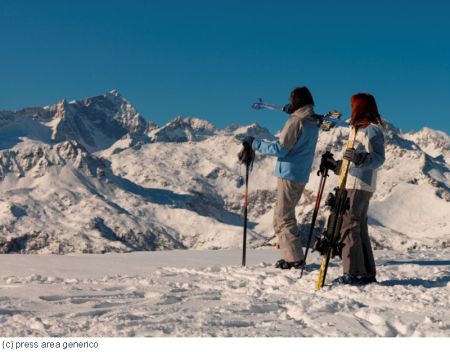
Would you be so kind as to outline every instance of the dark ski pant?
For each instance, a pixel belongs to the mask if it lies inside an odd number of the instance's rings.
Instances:
[[[341,231],[344,246],[342,251],[343,269],[344,274],[349,274],[364,277],[375,277],[376,271],[375,262],[368,232],[367,215],[370,199],[373,193],[367,191],[355,189],[349,189],[348,194],[350,204],[350,208],[344,215]]]
[[[305,187],[305,184],[289,180],[278,178],[277,185],[277,196],[273,222],[275,234],[277,235],[282,259],[288,262],[296,262],[304,259],[304,255],[300,238],[298,232],[297,223],[295,215],[295,207],[299,201]]]

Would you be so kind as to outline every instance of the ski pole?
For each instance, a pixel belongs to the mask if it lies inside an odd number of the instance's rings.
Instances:
[[[246,166],[245,185],[244,206],[244,218],[243,239],[243,243],[242,262],[242,266],[246,267],[246,253],[247,231],[247,220],[248,198],[248,190],[249,170],[251,162],[251,158],[250,160],[246,160],[245,164]]]
[[[325,169],[325,171],[319,170],[317,174],[321,176],[318,193],[317,193],[315,205],[309,232],[308,240],[305,253],[304,264],[303,264],[301,269],[300,278],[302,278],[303,273],[310,246],[315,224],[319,209],[322,196],[326,181],[326,177],[328,177],[328,169]]]

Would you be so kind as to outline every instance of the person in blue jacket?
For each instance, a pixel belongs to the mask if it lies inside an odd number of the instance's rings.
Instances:
[[[256,151],[268,156],[272,156],[277,158],[274,174],[277,178],[277,196],[273,222],[274,231],[277,236],[282,258],[274,265],[279,269],[301,268],[304,264],[304,256],[301,239],[299,237],[295,212],[295,207],[299,201],[309,178],[313,162],[319,131],[319,121],[314,112],[314,101],[308,87],[298,87],[291,92],[289,104],[284,108],[291,115],[280,134],[278,140],[270,142],[248,136],[244,138],[243,143],[249,154]]]

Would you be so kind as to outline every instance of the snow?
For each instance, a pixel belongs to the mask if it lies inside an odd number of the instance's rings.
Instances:
[[[309,258],[307,271],[300,281],[298,272],[276,270],[272,265],[279,257],[277,251],[264,245],[274,242],[272,224],[276,182],[272,175],[275,159],[257,154],[250,178],[249,193],[248,268],[241,268],[243,189],[236,189],[235,181],[240,169],[237,159],[242,137],[248,134],[271,140],[275,138],[268,130],[256,124],[218,129],[206,120],[178,117],[161,127],[145,121],[126,99],[115,90],[100,96],[37,108],[0,112],[0,248],[2,253],[29,253],[0,255],[0,336],[445,336],[449,336],[450,195],[449,138],[446,133],[425,128],[418,132],[404,133],[386,122],[386,162],[379,171],[377,187],[369,209],[369,232],[375,249],[379,283],[363,287],[329,286],[318,292],[314,291],[319,259],[314,252]],[[343,127],[320,133],[312,174],[296,210],[300,232],[305,244],[319,180],[316,174],[321,154],[328,149],[341,158],[348,130]],[[327,282],[340,275],[340,262],[332,261]],[[318,229],[324,226],[329,211],[322,206],[317,219]],[[324,195],[333,190],[338,178],[332,174],[327,180]]]
[[[430,191],[431,185],[424,185],[400,184],[383,200],[371,202],[369,213],[372,222],[376,223],[405,234],[423,243],[428,240],[429,243],[436,239],[449,240],[450,226],[449,218],[450,210],[448,206],[442,206],[441,200],[437,195]],[[430,223],[433,228],[433,233],[429,232]],[[392,212],[392,208],[398,209],[396,212]],[[432,212],[427,210],[432,208]]]
[[[361,287],[328,285],[321,291],[314,290],[319,258],[313,253],[309,258],[307,269],[300,280],[298,270],[282,271],[273,267],[273,263],[279,256],[275,249],[249,250],[247,267],[239,267],[241,252],[237,250],[201,250],[92,255],[0,255],[0,336],[7,336],[272,336],[448,336],[450,329],[450,259],[449,248],[439,252],[429,250],[401,252],[383,250],[375,252],[379,283]],[[332,262],[328,275],[328,283],[341,273],[340,262]]]
[[[447,133],[429,128],[424,126],[420,131],[416,132],[411,132],[403,134],[403,137],[418,144],[422,150],[428,154],[433,157],[437,157],[442,154],[448,163],[450,160],[450,138]]]

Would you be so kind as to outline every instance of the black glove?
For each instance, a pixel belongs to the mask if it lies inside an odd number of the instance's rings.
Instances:
[[[238,158],[240,162],[248,165],[251,165],[255,157],[255,154],[252,148],[252,144],[255,138],[251,136],[246,136],[243,140],[242,142],[243,146],[242,150],[238,153]]]
[[[282,109],[284,113],[285,112],[289,114],[290,114],[295,111],[292,110],[292,106],[289,102],[288,104],[284,105]]]
[[[318,174],[326,175],[326,170],[330,170],[334,172],[335,174],[339,174],[340,169],[342,162],[341,160],[336,160],[333,158],[333,154],[328,151],[322,155],[319,171]]]
[[[253,142],[255,138],[252,136],[247,136],[243,139],[242,143],[244,146],[247,145],[251,148]]]
[[[353,148],[347,148],[345,152],[343,158],[352,162],[356,165],[358,166],[362,164],[366,158],[368,154],[369,153],[362,152],[364,153],[357,153],[355,149]]]

